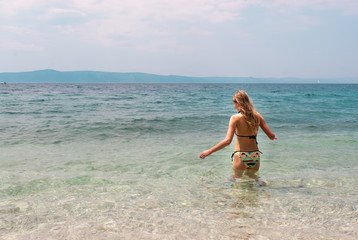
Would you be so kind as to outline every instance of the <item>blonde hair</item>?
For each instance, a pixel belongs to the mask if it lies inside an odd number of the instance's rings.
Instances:
[[[256,134],[258,127],[260,123],[260,119],[259,114],[255,109],[248,95],[245,91],[241,90],[239,90],[234,94],[233,98],[233,102],[238,104],[238,108],[239,112],[243,115],[246,121],[249,126],[253,131]]]

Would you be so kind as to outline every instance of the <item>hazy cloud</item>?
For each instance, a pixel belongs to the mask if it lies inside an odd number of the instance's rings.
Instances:
[[[237,61],[238,56],[243,56],[247,58],[241,61],[250,66],[246,60],[250,54],[256,56],[273,55],[268,49],[275,49],[275,58],[280,49],[275,44],[282,39],[272,39],[285,37],[287,41],[295,41],[288,37],[292,33],[309,34],[306,39],[320,37],[310,30],[324,26],[324,31],[330,31],[330,20],[328,16],[333,13],[342,20],[342,27],[352,16],[355,20],[358,13],[358,0],[170,0],[50,0],[0,0],[0,50],[37,51],[56,53],[68,49],[78,52],[77,45],[90,52],[103,52],[124,51],[128,54],[143,54],[147,56],[157,53],[170,54],[182,56],[185,62],[184,52],[190,52],[187,58],[191,59],[192,53],[204,54],[200,61],[204,69],[207,55],[211,55],[210,64],[214,64],[214,59],[218,56],[224,55]],[[343,43],[345,31],[333,35]],[[349,32],[352,36],[346,40],[348,46],[355,41],[353,34]],[[228,63],[222,68],[226,70],[238,62]],[[282,52],[281,62],[288,50],[294,51],[290,48]],[[327,44],[318,47],[325,47],[324,52],[331,47]],[[271,32],[276,32],[273,38]],[[356,47],[350,47],[356,51]]]
[[[214,25],[226,22],[239,20],[241,11],[248,7],[260,7],[275,11],[275,14],[291,14],[305,8],[317,9],[338,8],[347,13],[358,13],[358,3],[354,0],[252,0],[179,0],[172,1],[162,0],[86,0],[54,0],[50,1],[38,0],[0,0],[0,17],[10,25],[19,26],[24,25],[31,28],[33,32],[46,30],[51,34],[73,34],[76,39],[90,43],[111,46],[134,39],[144,37],[173,38],[186,35],[189,29],[197,29],[196,33],[191,31],[191,35],[211,35],[210,30],[202,28],[204,24]],[[301,25],[308,24],[315,24],[320,21],[305,15],[289,16],[291,21],[295,21]],[[31,22],[17,22],[17,18],[26,18]],[[301,26],[295,26],[297,30]],[[54,26],[52,31],[50,25]]]

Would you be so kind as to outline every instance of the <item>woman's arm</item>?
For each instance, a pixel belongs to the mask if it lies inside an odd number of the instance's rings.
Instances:
[[[210,155],[215,152],[220,150],[231,144],[235,130],[236,126],[236,119],[233,115],[230,119],[229,126],[225,139],[223,140],[213,147],[209,149],[204,151],[200,154],[200,158],[204,159],[206,157]]]
[[[273,140],[275,139],[275,135],[270,129],[266,123],[263,117],[260,114],[260,126],[261,128],[270,139]]]

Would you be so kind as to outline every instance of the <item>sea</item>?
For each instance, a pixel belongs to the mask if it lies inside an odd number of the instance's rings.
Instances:
[[[64,240],[91,239],[271,239],[358,239],[358,84],[113,84],[35,84],[10,83],[0,85],[0,239],[60,239]],[[232,179],[232,165],[231,156],[235,143],[203,159],[199,159],[199,154],[225,138],[230,117],[236,113],[232,100],[234,93],[240,89],[245,90],[250,96],[257,111],[261,113],[271,130],[276,134],[277,140],[270,141],[261,130],[258,134],[258,142],[262,155],[258,182],[247,177]]]

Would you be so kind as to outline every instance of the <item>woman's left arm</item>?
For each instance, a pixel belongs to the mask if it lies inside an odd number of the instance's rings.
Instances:
[[[235,116],[232,116],[230,119],[229,125],[228,129],[227,134],[224,140],[220,141],[218,144],[211,148],[202,152],[200,155],[200,158],[204,159],[206,157],[210,155],[215,152],[220,150],[231,144],[235,130],[236,126],[236,120]]]

